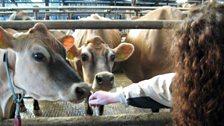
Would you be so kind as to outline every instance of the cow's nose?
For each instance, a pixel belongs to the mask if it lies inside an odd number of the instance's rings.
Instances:
[[[78,86],[75,90],[76,93],[82,95],[84,95],[86,91],[84,88],[79,87]]]
[[[76,86],[74,90],[74,92],[79,98],[83,98],[88,96],[90,93],[90,87],[86,84],[81,84],[83,85]]]
[[[97,83],[97,84],[102,85],[109,85],[107,84],[113,85],[114,83],[114,75],[112,73],[106,72],[103,72],[96,74],[95,78]]]

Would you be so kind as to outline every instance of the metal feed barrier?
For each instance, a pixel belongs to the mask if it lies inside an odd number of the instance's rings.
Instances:
[[[96,10],[94,9],[112,10],[133,10],[137,11],[146,10],[153,10],[159,7],[142,7],[126,6],[54,6],[52,7],[0,7],[0,11],[10,11],[27,10],[35,10],[33,11],[38,10],[72,10],[81,9],[88,10],[92,9]],[[187,8],[178,8],[177,9],[185,11],[190,9]]]
[[[0,14],[0,15],[4,16],[9,15],[16,11],[25,11],[30,14],[32,13],[35,19],[37,20],[39,15],[45,14],[46,15],[58,14],[60,15],[64,14],[68,15],[68,19],[71,19],[71,15],[78,14],[88,14],[97,13],[106,15],[107,14],[113,14],[117,15],[128,14],[132,14],[136,16],[138,16],[147,13],[146,11],[157,9],[159,7],[143,7],[125,6],[55,6],[53,7],[0,7],[0,11],[2,11]],[[187,8],[176,8],[182,11],[186,11],[190,9]],[[128,10],[129,12],[126,11]]]
[[[46,21],[37,20],[35,21],[0,21],[0,26],[2,26],[4,28],[12,28],[18,30],[26,30],[34,26],[35,23],[44,23],[48,28],[49,29],[159,29],[163,28],[167,29],[172,28],[181,23],[183,21],[179,20],[168,20],[140,21],[131,21],[123,20],[103,21],[87,21],[67,20],[60,20],[50,21],[44,20]]]
[[[127,114],[108,116],[83,116],[63,117],[41,117],[30,119],[23,119],[22,121],[22,125],[25,126],[172,126],[172,118],[171,113],[163,112],[165,113],[159,113],[139,114]],[[9,119],[3,121],[1,126],[12,126],[13,124],[13,119]]]

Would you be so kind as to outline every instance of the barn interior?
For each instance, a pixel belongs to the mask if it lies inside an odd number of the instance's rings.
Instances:
[[[81,26],[82,22],[78,21],[81,18],[97,13],[101,16],[110,18],[118,22],[109,22],[105,24],[107,26],[102,26],[96,22],[95,26],[100,29],[108,27],[111,29],[114,28],[118,28],[122,33],[124,38],[129,28],[143,28],[147,29],[154,28],[172,27],[172,22],[165,22],[168,25],[164,25],[164,22],[161,22],[155,23],[159,26],[156,26],[150,22],[146,25],[142,24],[142,22],[132,22],[131,20],[127,20],[127,17],[138,16],[142,16],[148,12],[162,6],[170,6],[177,7],[183,11],[187,11],[189,8],[181,8],[176,0],[1,0],[0,7],[0,26],[8,28],[12,28],[18,30],[25,30],[31,27],[35,22],[44,22],[50,30],[62,30],[66,31],[80,28],[84,29],[93,28],[92,22],[86,22],[87,24]],[[74,104],[67,102],[61,102],[39,101],[39,103],[41,110],[41,115],[36,115],[33,112],[33,100],[30,96],[25,96],[24,99],[27,110],[26,112],[21,112],[22,124],[25,125],[50,125],[54,126],[58,125],[97,126],[103,125],[136,126],[147,126],[151,125],[156,126],[172,125],[171,109],[161,109],[155,112],[150,109],[144,109],[130,106],[126,107],[118,103],[105,106],[105,113],[101,116],[96,116],[95,111],[93,116],[86,116],[84,110],[84,103]],[[115,82],[117,87],[124,87],[129,85],[133,82],[125,76],[122,72],[115,73]],[[23,11],[28,13],[32,20],[20,21],[8,21],[10,15],[18,11]],[[186,1],[180,1],[183,3],[187,2],[193,4],[200,4],[206,1],[203,0],[190,0]],[[0,124],[1,125],[13,125],[13,119],[7,119]],[[119,25],[122,21],[126,21],[127,25]],[[74,23],[69,23],[72,21],[77,21]],[[58,25],[54,24],[55,22],[60,24]]]

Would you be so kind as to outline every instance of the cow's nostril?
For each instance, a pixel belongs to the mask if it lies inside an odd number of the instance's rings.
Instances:
[[[96,79],[98,84],[102,84],[103,82],[103,78],[99,76],[96,76]]]
[[[85,94],[85,90],[83,88],[79,87],[78,86],[75,90],[76,93],[79,94],[84,95]]]
[[[114,83],[114,76],[111,76],[110,78],[110,82],[113,83]]]

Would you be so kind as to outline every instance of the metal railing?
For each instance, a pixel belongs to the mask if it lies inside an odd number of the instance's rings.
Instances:
[[[67,15],[67,19],[72,19],[72,15],[78,15],[91,14],[95,13],[102,14],[105,16],[108,14],[112,14],[120,16],[126,14],[131,14],[137,16],[139,16],[145,14],[147,10],[148,11],[153,10],[159,8],[157,7],[143,7],[125,6],[56,6],[52,7],[0,7],[0,11],[1,11],[0,15],[5,16],[9,16],[11,12],[12,13],[16,11],[25,11],[34,17],[34,19],[38,20],[40,15],[65,15],[65,14]],[[187,8],[176,8],[182,11],[186,11],[189,9]]]
[[[172,28],[181,23],[183,21],[179,20],[162,20],[142,21],[131,21],[123,20],[103,21],[90,21],[70,20],[59,20],[51,21],[45,20],[37,21],[39,20],[35,21],[1,21],[0,24],[3,28],[12,28],[18,30],[26,30],[34,26],[34,24],[38,23],[42,23],[46,25],[49,29],[160,29],[162,28],[167,29]]]
[[[153,10],[159,8],[157,7],[144,7],[128,6],[55,6],[51,7],[0,7],[0,11],[10,11],[27,10],[39,11],[42,10],[75,10],[80,9],[78,10],[82,9],[86,10],[89,9],[87,10],[95,9],[100,10],[98,9],[109,10],[132,10],[136,11],[147,10]],[[187,8],[178,8],[177,9],[185,11],[190,9]]]

